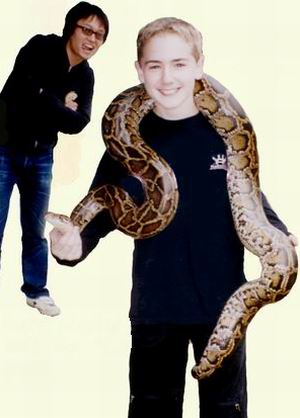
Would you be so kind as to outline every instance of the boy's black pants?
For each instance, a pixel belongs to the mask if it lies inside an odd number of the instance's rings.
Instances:
[[[212,330],[211,327],[200,325],[146,325],[132,325],[132,346],[130,358],[130,389],[131,393],[128,418],[181,418],[185,381],[185,376],[188,353],[188,347],[190,340],[193,345],[195,359],[198,363]],[[230,357],[225,360],[222,368],[218,370],[210,377],[199,382],[200,412],[200,418],[247,418],[246,366],[245,351],[245,344],[243,341]]]

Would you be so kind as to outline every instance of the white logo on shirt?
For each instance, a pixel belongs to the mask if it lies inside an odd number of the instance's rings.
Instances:
[[[217,157],[212,156],[213,162],[210,166],[210,170],[218,170],[222,169],[223,170],[227,170],[227,163],[226,156],[223,154],[218,154]]]

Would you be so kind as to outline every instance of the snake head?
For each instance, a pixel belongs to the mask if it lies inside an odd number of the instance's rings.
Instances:
[[[71,219],[67,216],[62,214],[58,214],[51,212],[47,212],[45,215],[45,220],[48,222],[53,226],[61,230],[67,230],[72,223]]]

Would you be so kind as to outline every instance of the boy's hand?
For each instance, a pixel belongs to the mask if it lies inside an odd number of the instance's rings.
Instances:
[[[62,227],[54,227],[50,234],[50,245],[52,254],[60,259],[65,260],[71,261],[79,259],[82,255],[82,241],[80,236],[79,227],[69,224]]]
[[[78,103],[74,100],[76,100],[78,96],[75,91],[70,91],[65,97],[65,106],[74,111],[76,111],[78,107]]]

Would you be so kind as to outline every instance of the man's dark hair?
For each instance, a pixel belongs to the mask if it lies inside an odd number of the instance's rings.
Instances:
[[[109,22],[107,17],[100,7],[96,6],[84,1],[82,1],[69,10],[65,18],[65,24],[63,29],[63,33],[62,35],[65,42],[67,42],[72,35],[76,27],[78,20],[94,15],[98,17],[104,25],[105,33],[103,40],[103,44],[107,37],[109,30]]]

